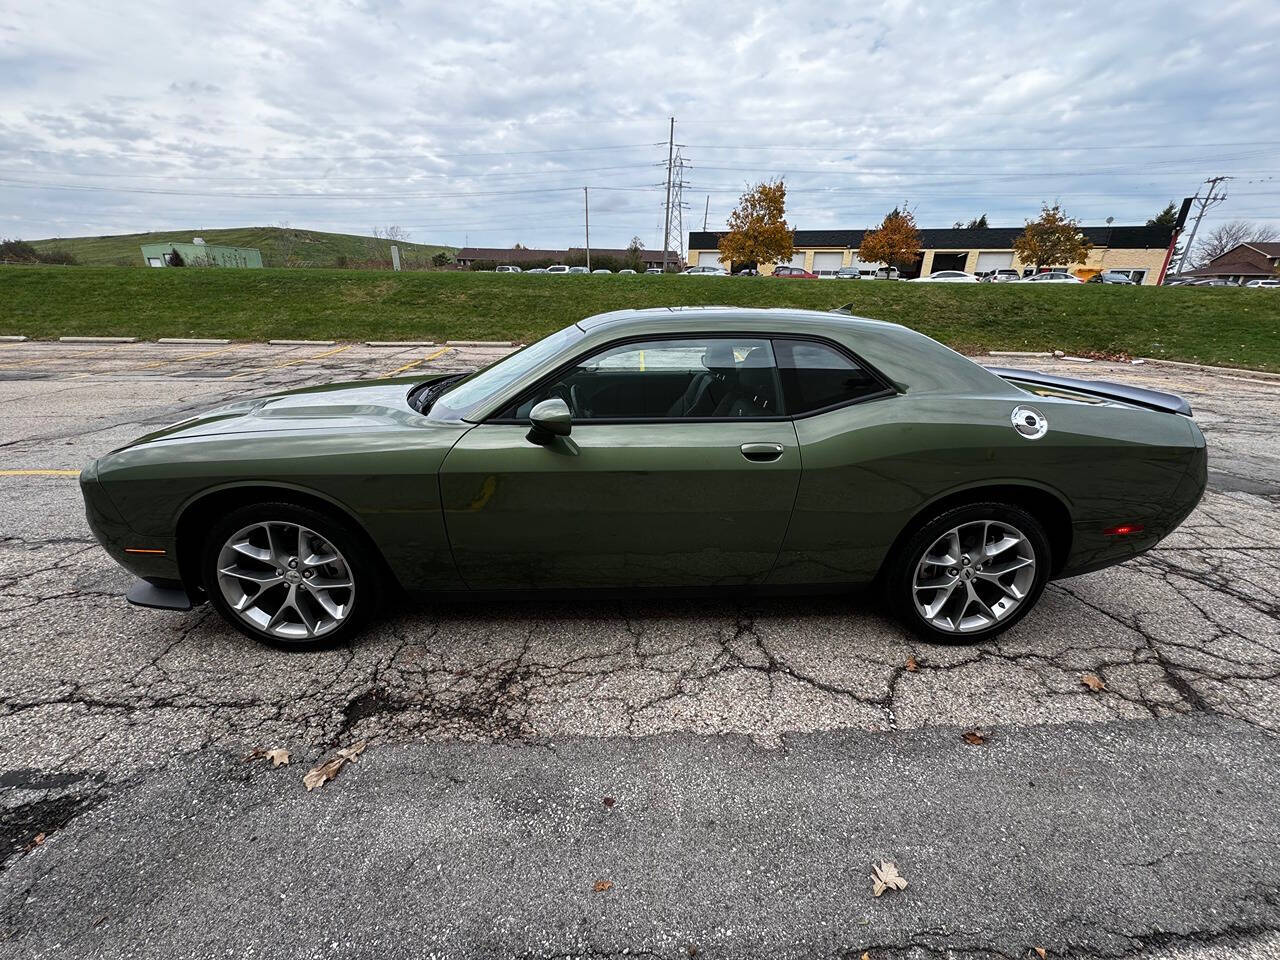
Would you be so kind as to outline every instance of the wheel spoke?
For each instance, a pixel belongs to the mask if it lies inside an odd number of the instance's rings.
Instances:
[[[983,552],[987,558],[992,558],[1018,545],[1022,542],[1021,538],[1013,537],[1006,534],[1001,540],[991,544],[985,544]]]
[[[917,613],[933,627],[946,633],[967,633],[979,631],[1009,616],[1028,596],[1035,581],[1036,559],[1027,537],[1010,523],[1000,520],[973,520],[941,533],[921,555],[915,570],[912,592]]]
[[[233,577],[237,579],[255,583],[263,587],[282,582],[282,577],[274,570],[251,570],[236,566],[229,566],[220,569],[219,573]]]
[[[228,545],[230,549],[246,557],[263,562],[272,562],[273,555],[271,550],[255,546],[246,539],[240,542],[233,543]]]
[[[937,617],[950,599],[954,592],[958,581],[952,581],[948,586],[944,588],[941,597],[935,598],[933,602],[924,607],[926,617],[931,620]]]

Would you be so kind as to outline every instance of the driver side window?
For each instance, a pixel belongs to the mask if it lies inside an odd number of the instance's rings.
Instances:
[[[535,403],[554,397],[565,400],[575,421],[605,420],[744,419],[779,416],[779,381],[770,340],[750,337],[703,337],[644,341],[613,346],[583,360],[502,413],[502,419],[525,420]]]

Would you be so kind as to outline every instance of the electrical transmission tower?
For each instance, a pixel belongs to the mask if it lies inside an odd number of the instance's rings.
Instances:
[[[680,263],[685,261],[686,253],[683,225],[683,212],[686,208],[683,198],[683,189],[687,184],[684,178],[686,162],[677,146],[671,162],[670,197],[668,204],[666,233],[670,243],[674,243],[674,250]]]

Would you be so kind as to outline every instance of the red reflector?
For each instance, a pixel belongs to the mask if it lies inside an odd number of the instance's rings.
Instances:
[[[1144,531],[1143,525],[1134,523],[1126,523],[1117,525],[1104,529],[1103,533],[1107,536],[1125,536]]]

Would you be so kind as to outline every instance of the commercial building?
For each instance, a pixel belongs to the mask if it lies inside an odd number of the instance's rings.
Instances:
[[[198,236],[190,243],[165,242],[140,245],[145,264],[150,267],[185,266],[207,266],[253,268],[263,268],[262,258],[259,249],[207,244]],[[175,251],[180,259],[178,263],[173,262]]]
[[[493,262],[498,265],[520,265],[541,262],[564,263],[570,259],[583,260],[586,252],[584,248],[553,249],[504,248],[482,248],[464,247],[455,254],[455,261],[461,268],[469,268],[475,262]],[[645,269],[663,267],[664,257],[661,251],[642,250],[638,253]],[[607,248],[597,248],[593,246],[590,253],[594,257],[607,257],[621,259],[628,257],[630,253],[629,249]],[[673,270],[680,265],[680,256],[675,252],[670,252],[668,263]]]
[[[914,265],[902,273],[903,278],[926,275],[937,270],[961,270],[972,274],[1011,268],[1023,273],[1033,272],[1033,266],[1021,263],[1013,249],[1013,240],[1024,233],[1023,227],[920,229],[921,255]],[[1122,273],[1145,285],[1157,284],[1174,236],[1172,227],[1122,226],[1082,227],[1082,232],[1093,245],[1085,264],[1055,265],[1085,279],[1104,270]],[[866,230],[798,230],[794,232],[794,253],[790,264],[818,274],[830,274],[844,267],[854,267],[868,275],[883,264],[861,262],[856,255]],[[717,247],[721,232],[691,232],[689,240],[689,265],[721,265]],[[760,273],[771,274],[774,264],[759,264]]]

